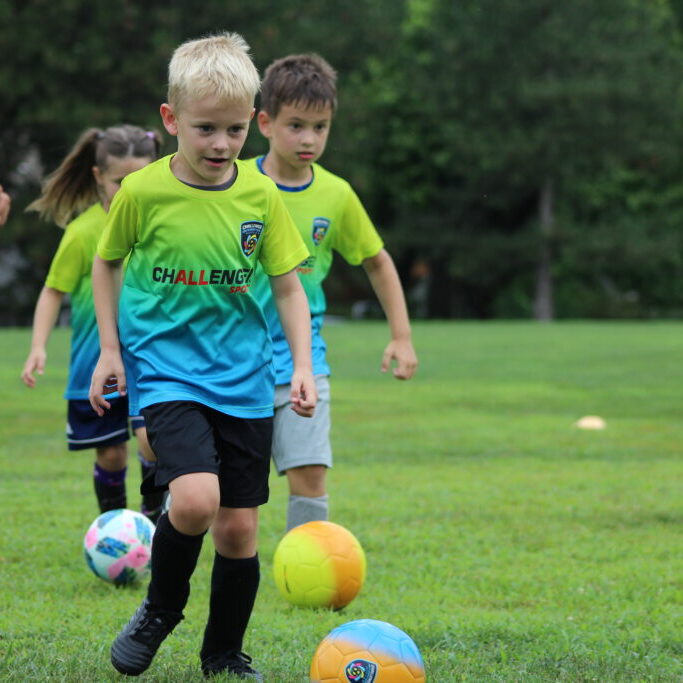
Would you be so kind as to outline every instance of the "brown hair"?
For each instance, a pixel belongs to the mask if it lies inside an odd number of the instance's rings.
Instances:
[[[276,117],[284,104],[302,105],[306,108],[321,108],[329,105],[334,112],[337,105],[336,72],[327,61],[320,56],[313,54],[291,55],[274,61],[266,70],[261,87],[261,107],[270,117]]]
[[[162,139],[157,131],[147,131],[135,126],[125,124],[104,129],[91,128],[83,132],[57,169],[45,179],[40,197],[31,203],[26,209],[39,212],[41,218],[52,220],[62,228],[76,215],[98,201],[97,185],[92,172],[93,165],[105,171],[110,157],[124,158],[131,156],[155,160],[159,156]]]

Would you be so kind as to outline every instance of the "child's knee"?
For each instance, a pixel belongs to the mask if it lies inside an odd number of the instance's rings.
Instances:
[[[171,508],[170,513],[172,522],[177,529],[186,533],[201,533],[210,527],[215,519],[219,504],[218,498],[210,495],[187,495],[175,495],[171,497]]]
[[[307,497],[318,497],[325,494],[326,473],[327,469],[324,465],[307,465],[287,470],[290,492],[295,495],[299,495]]]
[[[127,463],[127,447],[126,442],[110,446],[98,447],[96,450],[96,461],[99,466],[108,471],[119,471],[126,467]]]
[[[245,509],[243,514],[219,514],[212,526],[212,533],[216,547],[219,553],[228,557],[251,556],[255,551],[258,522],[257,514],[249,514]],[[220,510],[225,511],[225,507]]]

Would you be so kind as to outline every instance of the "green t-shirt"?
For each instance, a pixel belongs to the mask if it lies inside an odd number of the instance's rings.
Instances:
[[[45,283],[47,287],[70,294],[72,333],[68,384],[65,393],[66,399],[88,399],[91,377],[99,356],[99,341],[92,293],[91,272],[98,241],[103,230],[107,216],[101,204],[96,203],[68,224],[51,264]]]
[[[358,197],[348,182],[314,163],[312,182],[300,187],[276,185],[311,255],[299,264],[297,271],[307,295],[312,317],[313,370],[315,374],[329,374],[330,370],[326,360],[326,348],[321,332],[326,305],[323,283],[330,271],[335,250],[351,265],[360,265],[364,259],[376,256],[383,247],[383,242]],[[274,346],[274,360],[277,385],[290,382],[292,368],[291,356],[269,288],[259,281],[256,293],[266,315]],[[249,160],[250,164],[264,174],[262,163],[264,156]]]
[[[236,162],[237,176],[233,185],[224,190],[208,190],[185,185],[172,174],[169,155],[126,177],[111,206],[106,227],[98,246],[98,255],[108,261],[129,256],[120,300],[119,329],[127,369],[133,376],[129,384],[130,412],[161,401],[190,400],[238,417],[256,418],[272,415],[273,383],[272,352],[266,322],[252,289],[257,282],[292,270],[309,254],[282,202],[274,183],[243,162]]]

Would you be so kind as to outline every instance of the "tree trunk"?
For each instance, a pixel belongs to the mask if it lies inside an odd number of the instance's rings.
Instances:
[[[536,271],[536,283],[533,310],[535,319],[541,321],[551,321],[554,317],[554,305],[552,271],[552,262],[553,256],[551,246],[554,229],[554,194],[553,183],[551,179],[546,179],[542,184],[539,201],[540,246]]]

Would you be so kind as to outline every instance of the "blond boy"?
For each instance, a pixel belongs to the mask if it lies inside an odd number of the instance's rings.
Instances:
[[[151,579],[146,599],[112,644],[111,661],[119,672],[136,676],[147,669],[162,641],[181,620],[204,533],[210,528],[215,547],[209,614],[200,655],[204,675],[225,672],[262,681],[241,646],[257,592],[259,572],[256,538],[259,506],[268,500],[268,476],[273,410],[271,349],[266,324],[251,287],[267,273],[295,361],[291,385],[292,408],[303,417],[312,416],[316,399],[310,356],[310,323],[306,297],[294,269],[308,254],[273,184],[237,158],[246,137],[260,80],[244,41],[238,34],[224,34],[187,42],[176,49],[169,65],[168,102],[161,105],[162,124],[178,141],[178,151],[126,179],[113,204],[92,273],[102,352],[92,380],[90,400],[100,414],[108,405],[105,384],[126,392],[125,367],[131,369],[130,402],[141,409],[158,462],[154,486],[171,489],[171,510],[160,518],[153,542]],[[121,292],[117,327],[120,263],[130,255]]]

